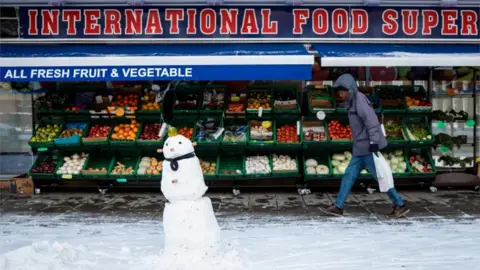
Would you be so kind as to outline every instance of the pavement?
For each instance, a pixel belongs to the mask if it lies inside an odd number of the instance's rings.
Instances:
[[[99,193],[57,192],[49,192],[29,197],[12,194],[5,190],[0,190],[0,217],[9,215],[44,216],[74,216],[80,213],[93,217],[110,216],[130,217],[134,219],[161,219],[166,199],[159,193],[130,193],[108,193],[103,196]],[[211,192],[206,195],[211,198],[217,217],[245,216],[252,217],[260,216],[270,218],[290,216],[294,219],[313,219],[320,218],[326,215],[318,209],[331,205],[337,193],[331,192],[314,192],[308,195],[301,196],[293,192],[256,192],[242,193],[235,197],[232,193]],[[428,220],[441,218],[452,219],[476,219],[480,217],[480,193],[468,190],[440,190],[435,193],[424,191],[400,191],[412,211],[406,219],[424,219]],[[365,191],[354,191],[349,197],[345,211],[345,216],[356,217],[362,217],[376,221],[386,220],[384,214],[391,210],[391,205],[386,194],[382,193],[369,194]]]

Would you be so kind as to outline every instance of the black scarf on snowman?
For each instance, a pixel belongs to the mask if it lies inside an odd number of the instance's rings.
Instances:
[[[170,166],[173,171],[177,171],[179,166],[178,161],[180,160],[192,158],[196,156],[194,152],[192,152],[175,158],[168,159],[166,158],[165,160],[170,162]]]

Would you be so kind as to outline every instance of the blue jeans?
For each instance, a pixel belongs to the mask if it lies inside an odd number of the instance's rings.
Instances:
[[[352,157],[346,170],[345,174],[342,179],[340,190],[338,194],[335,202],[335,206],[341,209],[344,209],[344,204],[347,198],[361,171],[367,166],[369,171],[372,175],[375,180],[377,180],[376,171],[373,156],[373,154],[369,154],[362,156],[352,156]],[[395,206],[403,206],[404,202],[403,200],[395,188],[391,188],[387,193],[390,199]]]

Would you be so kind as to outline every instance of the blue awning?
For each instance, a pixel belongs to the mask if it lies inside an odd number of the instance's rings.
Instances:
[[[392,45],[388,44],[315,44],[311,47],[321,56],[321,66],[330,67],[376,66],[428,66],[480,66],[480,45],[421,44]]]
[[[154,80],[310,80],[313,61],[313,56],[309,54],[303,45],[297,44],[185,44],[157,45],[153,44],[139,45],[124,45],[75,44],[71,45],[0,45],[0,81],[55,81]]]

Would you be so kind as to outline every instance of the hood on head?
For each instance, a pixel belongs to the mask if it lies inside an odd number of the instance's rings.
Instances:
[[[335,88],[339,87],[343,87],[347,89],[350,93],[353,93],[358,92],[357,82],[356,81],[352,75],[348,74],[343,74],[336,80],[333,86]]]

